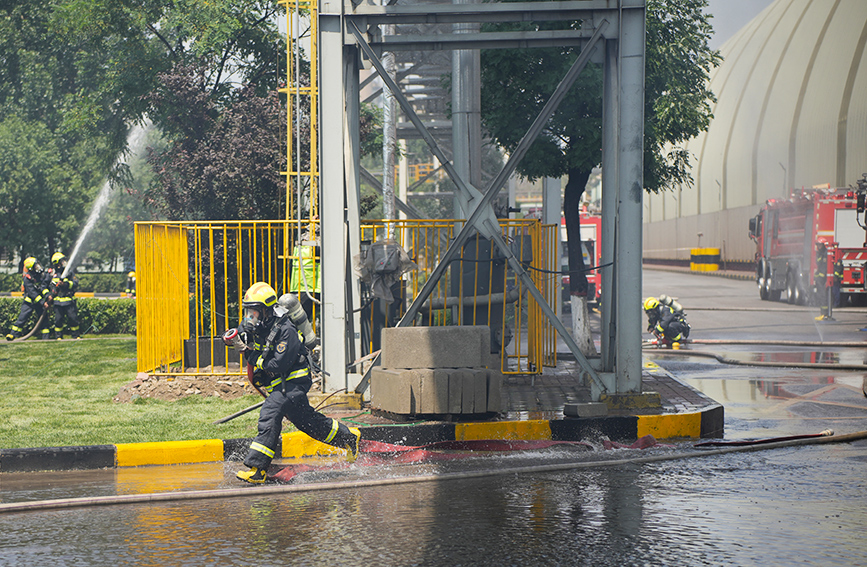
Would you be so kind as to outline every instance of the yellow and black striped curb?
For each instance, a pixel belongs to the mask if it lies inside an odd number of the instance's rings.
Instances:
[[[722,429],[723,407],[716,404],[695,412],[671,414],[544,420],[507,421],[468,423],[433,423],[405,426],[370,426],[362,428],[362,439],[416,446],[446,440],[482,440],[486,439],[579,441],[603,436],[616,441],[631,441],[648,434],[660,439],[718,436]],[[6,449],[0,450],[0,473],[49,470],[69,470],[198,463],[243,460],[251,439],[212,440],[197,440],[69,447]],[[345,451],[321,443],[300,432],[282,434],[282,444],[277,453],[282,459],[318,456],[343,455]]]

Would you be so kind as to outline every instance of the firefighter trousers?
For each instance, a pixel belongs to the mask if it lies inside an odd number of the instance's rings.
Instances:
[[[22,302],[18,318],[12,327],[12,335],[17,338],[25,334],[28,331],[24,328],[31,314],[35,314],[38,319],[43,313],[43,307],[41,303],[26,300]],[[39,335],[41,339],[48,339],[50,331],[47,318],[43,318],[43,320],[40,324]]]
[[[279,385],[272,391],[261,408],[258,423],[258,433],[251,445],[244,463],[246,466],[266,469],[274,457],[279,444],[283,417],[287,418],[297,429],[317,440],[336,447],[345,448],[351,441],[353,437],[347,426],[314,410],[308,401],[307,394],[312,383],[308,376],[285,381],[285,389]]]
[[[73,338],[77,338],[80,334],[80,330],[79,321],[77,315],[77,309],[75,301],[71,300],[63,302],[56,300],[54,304],[54,330],[57,338],[61,338],[63,329],[63,321],[66,320],[66,330]]]

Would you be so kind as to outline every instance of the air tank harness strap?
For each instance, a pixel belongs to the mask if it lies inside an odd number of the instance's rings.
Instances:
[[[270,354],[277,336],[284,321],[288,319],[288,313],[284,313],[272,326],[269,333],[261,353],[260,358],[263,362]],[[282,376],[272,381],[267,389],[269,393],[278,385],[285,394],[286,381],[301,376],[297,371],[291,373],[287,378]]]

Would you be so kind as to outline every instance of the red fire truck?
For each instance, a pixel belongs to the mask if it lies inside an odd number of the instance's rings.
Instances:
[[[750,237],[756,242],[756,280],[762,300],[779,300],[784,290],[788,302],[801,304],[814,302],[817,282],[822,290],[833,283],[834,264],[841,259],[844,269],[840,292],[841,305],[850,299],[859,303],[867,298],[865,279],[867,272],[867,245],[865,241],[865,230],[858,225],[855,192],[850,189],[819,189],[804,192],[787,200],[769,200],[749,223]],[[817,259],[824,262],[823,273],[827,274],[825,281],[815,282]]]
[[[598,302],[601,292],[601,270],[595,268],[601,265],[601,242],[602,220],[601,215],[581,210],[580,215],[580,229],[581,245],[588,284],[588,291],[587,298],[588,302]],[[568,304],[570,300],[570,277],[568,273],[567,241],[566,234],[565,217],[561,217],[561,262],[562,268],[567,274],[562,277],[563,301]]]

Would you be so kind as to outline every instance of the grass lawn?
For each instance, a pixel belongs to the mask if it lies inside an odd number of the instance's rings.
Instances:
[[[124,385],[136,377],[136,342],[134,337],[112,337],[69,341],[26,341],[22,343],[0,343],[0,448],[49,447],[178,440],[248,438],[256,435],[257,410],[218,426],[212,422],[258,402],[261,398],[254,394],[228,401],[213,397],[190,396],[180,401],[168,402],[142,398],[133,403],[116,403],[111,400]]]

